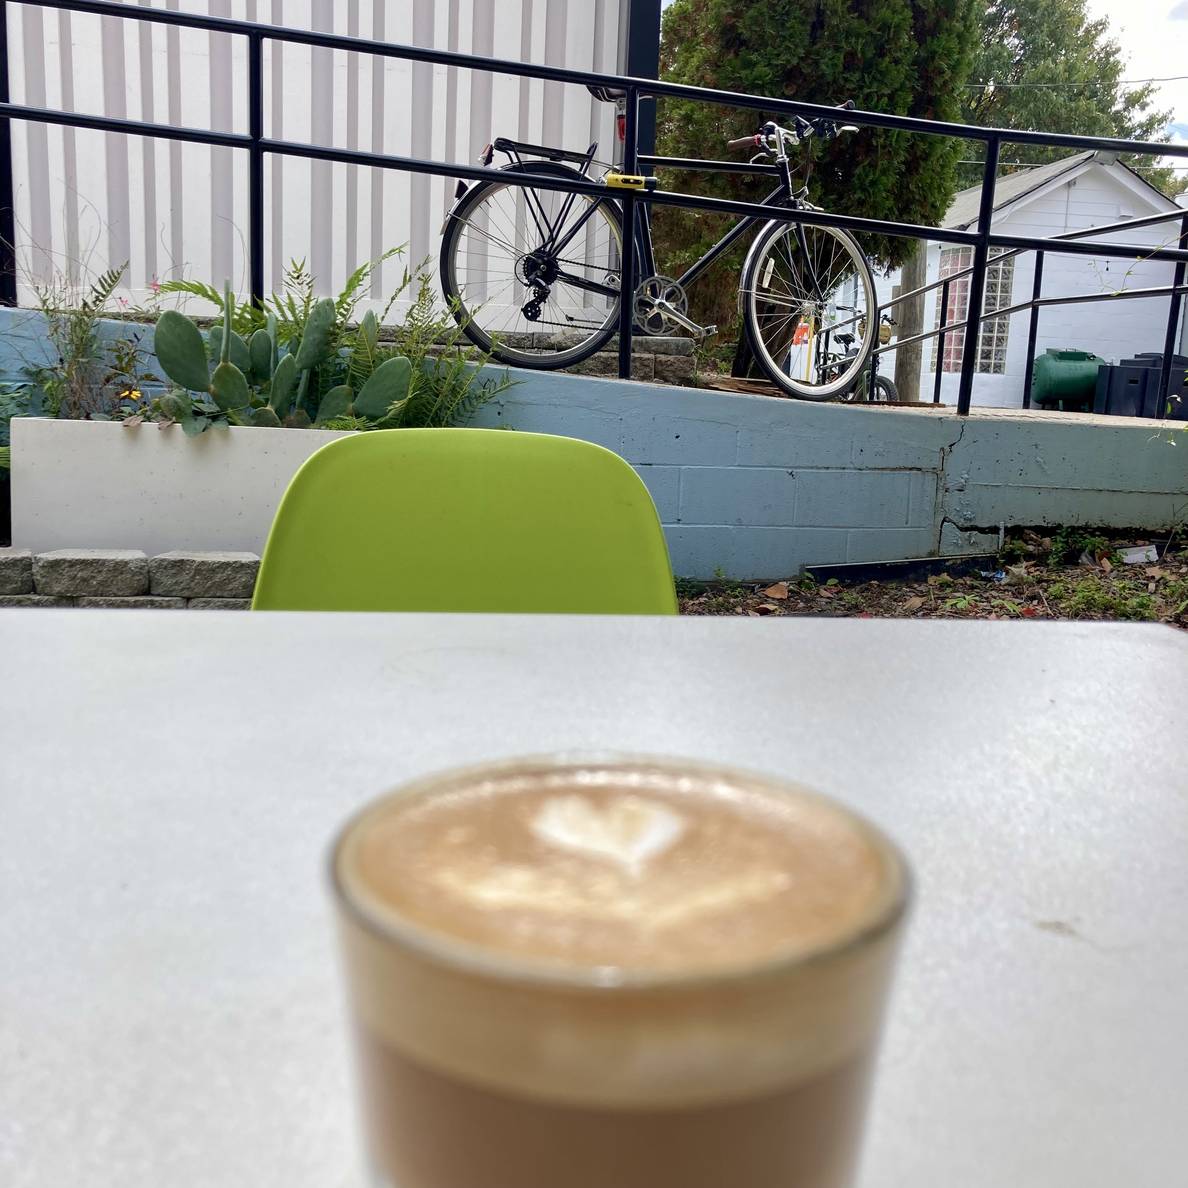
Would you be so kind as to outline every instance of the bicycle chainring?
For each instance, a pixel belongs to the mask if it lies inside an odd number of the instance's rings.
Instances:
[[[667,335],[676,332],[684,332],[684,328],[671,317],[670,309],[686,317],[688,313],[688,298],[682,286],[675,279],[655,274],[643,281],[635,291],[633,308],[636,327],[651,336]]]

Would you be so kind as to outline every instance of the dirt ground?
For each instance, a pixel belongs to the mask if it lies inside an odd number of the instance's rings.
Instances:
[[[677,580],[683,615],[797,616],[983,619],[1056,619],[1160,621],[1188,630],[1188,538],[1182,533],[1159,537],[1078,529],[1062,529],[1049,532],[1024,530],[1009,537],[996,560],[962,561],[928,574],[857,581],[806,576],[760,585],[721,580],[705,583]],[[1126,564],[1126,549],[1154,549],[1156,559]]]

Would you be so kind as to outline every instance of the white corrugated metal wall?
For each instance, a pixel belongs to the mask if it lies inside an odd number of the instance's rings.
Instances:
[[[247,289],[247,163],[246,152],[13,121],[17,238],[23,304],[36,280],[129,262],[126,297],[136,303],[150,299],[152,281],[182,275]],[[494,134],[582,149],[594,138],[610,146],[614,113],[580,88],[299,46],[265,43],[265,136],[468,163]],[[247,132],[247,48],[244,38],[10,3],[10,62],[13,102],[167,123]],[[614,72],[617,68],[621,13],[628,0],[123,0],[124,4],[191,11],[506,58]],[[441,218],[454,189],[449,180],[272,156],[266,163],[266,284],[275,288],[290,257],[306,258],[322,292],[335,292],[354,265],[407,243],[407,261],[435,258]],[[404,260],[393,260],[373,280],[371,297],[380,302],[404,268]]]

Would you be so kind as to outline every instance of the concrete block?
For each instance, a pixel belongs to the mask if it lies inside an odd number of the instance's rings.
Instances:
[[[1101,526],[1122,528],[1169,529],[1183,523],[1188,487],[1172,492],[1127,491],[971,484],[962,492],[945,492],[943,508],[945,516],[961,528],[989,529],[999,524],[1039,526]]]
[[[699,526],[669,525],[665,529],[673,572],[676,576],[708,580],[714,578],[720,572],[729,575],[730,558],[736,529],[723,526]]]
[[[251,599],[219,598],[196,598],[189,601],[189,609],[200,610],[221,610],[244,611],[251,610]]]
[[[936,476],[907,471],[796,470],[797,498],[794,524],[799,526],[844,527],[922,527],[926,524],[912,524],[911,516],[923,503],[916,489],[931,482],[935,489]],[[931,527],[933,516],[929,507],[925,523]]]
[[[138,610],[161,609],[184,609],[186,603],[184,598],[158,597],[150,596],[128,597],[92,596],[94,597],[80,597],[75,600],[75,605],[80,608],[105,609],[134,609]]]
[[[677,523],[679,513],[680,470],[676,467],[643,465],[634,467],[651,493],[660,519],[663,523]]]
[[[69,607],[74,605],[74,599],[67,597],[57,597],[34,594],[25,594],[21,595],[0,595],[0,608],[39,607]]]
[[[997,533],[988,533],[962,529],[947,520],[941,527],[939,542],[939,552],[941,556],[986,553],[997,553],[999,546],[999,537]]]
[[[182,598],[251,598],[260,562],[256,554],[245,552],[200,552],[172,551],[153,557],[149,563],[152,594]]]
[[[753,426],[739,429],[737,461],[740,466],[768,466],[792,468],[799,466],[809,466],[817,468],[846,468],[850,467],[851,441],[844,434],[803,432],[784,425],[757,428]]]
[[[794,526],[797,494],[797,481],[792,470],[771,468],[742,468],[726,466],[682,467],[680,497],[680,523],[685,524],[717,524],[747,526]]]
[[[33,559],[34,586],[39,594],[55,596],[132,596],[147,593],[149,585],[148,559],[142,551],[119,549],[60,549],[36,554]]]
[[[654,358],[654,374],[656,382],[679,385],[692,383],[695,375],[695,361],[692,355],[658,355]]]
[[[694,343],[691,338],[670,336],[651,336],[633,335],[633,347],[636,353],[646,353],[658,356],[692,356],[694,352]],[[618,338],[616,334],[606,349],[612,352],[618,352]]]
[[[770,527],[745,527],[735,529],[735,539],[727,570],[728,576],[740,580],[756,580],[777,579],[798,575],[806,565],[842,563],[846,558],[846,532],[839,529],[813,529]]]
[[[33,591],[32,554],[30,550],[4,547],[0,549],[0,595],[19,595],[28,594]]]
[[[932,528],[863,528],[846,531],[846,554],[844,560],[850,563],[880,562],[931,556],[936,554],[937,535]]]
[[[548,433],[571,437],[601,445],[616,452],[621,452],[622,431],[620,417],[616,412],[585,407],[580,403],[572,404],[536,402],[520,403],[515,399],[514,390],[507,397],[480,410],[473,423],[475,427],[508,427],[517,431]]]
[[[854,433],[851,439],[849,464],[856,469],[889,469],[908,468],[939,470],[944,459],[944,451],[960,437],[961,427],[950,414],[930,409],[909,410],[882,408],[876,405],[852,410],[864,415],[861,432]]]
[[[668,465],[727,467],[735,464],[737,450],[737,428],[728,418],[726,409],[720,409],[720,418],[703,419],[637,407],[624,413],[622,420],[623,451],[628,460]],[[663,391],[662,387],[642,390],[650,393]]]
[[[604,351],[566,369],[574,374],[610,377],[618,377],[618,360],[617,353]],[[632,362],[632,379],[646,382],[653,379],[655,367],[654,356],[635,352]]]

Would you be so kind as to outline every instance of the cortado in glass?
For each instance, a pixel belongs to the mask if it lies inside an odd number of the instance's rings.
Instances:
[[[840,805],[796,787],[741,772],[673,760],[562,757],[519,761],[440,775],[414,783],[369,806],[346,826],[333,851],[332,869],[355,1022],[373,1183],[384,1188],[842,1188],[852,1181],[870,1072],[908,892],[907,870],[895,847],[877,830]]]

